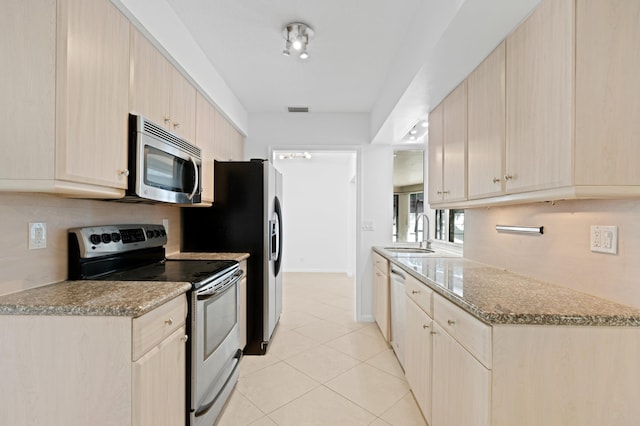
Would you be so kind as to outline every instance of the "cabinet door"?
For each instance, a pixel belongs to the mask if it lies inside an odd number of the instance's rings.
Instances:
[[[242,161],[244,156],[244,139],[241,133],[236,130],[233,126],[229,125],[231,135],[230,138],[230,156],[232,160],[237,161]]]
[[[458,201],[466,199],[466,180],[467,168],[466,157],[467,135],[467,90],[466,81],[463,81],[444,101],[444,107],[443,130],[444,135],[443,144],[443,195],[445,201]]]
[[[608,1],[578,0],[576,12],[576,148],[575,185],[640,185],[640,168],[637,163],[640,156],[640,103],[637,95],[640,91],[640,81],[638,77],[640,68],[640,27],[637,20],[640,15],[640,2],[634,0],[620,1]]]
[[[505,141],[505,43],[503,42],[479,65],[467,79],[468,113],[468,198],[472,199],[503,194],[504,159]]]
[[[433,353],[432,422],[433,426],[484,426],[490,424],[490,398],[491,372],[487,369],[440,327],[437,323],[432,322],[434,330],[433,341]]]
[[[574,1],[570,0],[545,1],[507,38],[506,45],[506,177],[506,192],[519,192],[560,187],[572,185],[573,114],[574,30]]]
[[[432,383],[432,319],[413,302],[411,298],[406,296],[406,311],[405,338],[406,346],[405,375],[417,402],[427,422],[431,425],[432,417],[431,393]]]
[[[56,4],[55,0],[11,0],[2,2],[3,9],[0,15],[0,50],[3,60],[1,65],[2,75],[0,82],[0,116],[2,120],[0,131],[3,153],[0,157],[0,179],[54,179],[54,170],[55,92]]]
[[[196,91],[189,81],[172,66],[171,67],[171,117],[172,121],[169,130],[191,143],[194,143],[195,137],[196,107]]]
[[[185,342],[185,328],[181,327],[137,361],[133,363],[132,378],[132,425],[167,426],[184,425],[186,409],[185,390],[185,355],[186,351]]]
[[[124,189],[127,185],[127,179],[124,173],[127,167],[129,56],[129,23],[110,1],[60,0],[58,4],[58,17],[57,76],[56,179],[100,185]]]
[[[389,305],[390,301],[389,296],[389,277],[378,269],[374,267],[374,316],[385,340],[389,341],[389,309],[390,309]]]
[[[170,113],[171,80],[172,66],[160,52],[138,31],[132,27],[131,45],[130,88],[130,111],[135,114],[142,115],[161,126],[168,126],[171,120]]]
[[[202,151],[202,166],[201,170],[202,176],[202,202],[212,203],[214,199],[214,174],[213,169],[214,165],[215,121],[215,108],[199,93],[197,93],[196,102],[196,126],[195,143]]]
[[[441,202],[443,198],[442,193],[443,189],[443,105],[442,103],[429,113],[428,124],[429,122],[428,149],[428,180],[429,204],[436,204]]]
[[[229,146],[229,125],[225,117],[216,109],[215,114],[215,133],[214,154],[214,158],[219,161],[230,161]]]

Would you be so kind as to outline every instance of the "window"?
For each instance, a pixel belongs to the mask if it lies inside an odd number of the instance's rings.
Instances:
[[[462,244],[464,240],[464,210],[458,209],[444,210],[440,209],[435,211],[435,238],[439,240]]]

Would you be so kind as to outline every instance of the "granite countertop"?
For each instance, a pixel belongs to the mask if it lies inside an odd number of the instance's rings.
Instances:
[[[375,251],[444,297],[481,320],[492,325],[507,324],[538,325],[626,326],[640,326],[640,310],[636,309],[568,288],[548,283],[458,257],[439,257],[437,253],[412,257],[405,253],[398,255],[379,247],[373,247]]]
[[[167,255],[167,259],[174,260],[234,260],[240,262],[250,257],[249,253],[227,253],[205,252],[179,252]]]
[[[108,281],[65,281],[6,295],[0,297],[0,314],[21,315],[61,315],[84,316],[117,316],[138,317],[148,312],[191,289],[191,284],[183,282]]]

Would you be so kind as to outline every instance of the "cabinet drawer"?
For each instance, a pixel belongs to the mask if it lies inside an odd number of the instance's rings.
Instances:
[[[437,295],[434,295],[433,306],[433,319],[440,324],[444,330],[464,347],[485,366],[490,369],[492,360],[491,349],[491,339],[492,331],[491,326],[487,325],[445,299]]]
[[[384,275],[389,275],[389,261],[385,258],[377,253],[373,252],[374,258],[374,264],[375,268],[379,269]]]
[[[185,296],[180,296],[170,301],[148,313],[138,318],[134,318],[132,322],[132,357],[133,361],[137,360],[149,350],[155,346],[167,337],[173,332],[184,325],[187,311],[187,305]]]
[[[433,316],[432,311],[432,303],[433,291],[413,277],[408,275],[405,282],[405,291],[407,296],[412,300],[426,313],[430,316]]]

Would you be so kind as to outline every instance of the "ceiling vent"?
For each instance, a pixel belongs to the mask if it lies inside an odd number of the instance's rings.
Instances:
[[[307,107],[290,107],[292,106],[288,107],[288,112],[299,113],[307,113],[309,112],[309,108]]]

